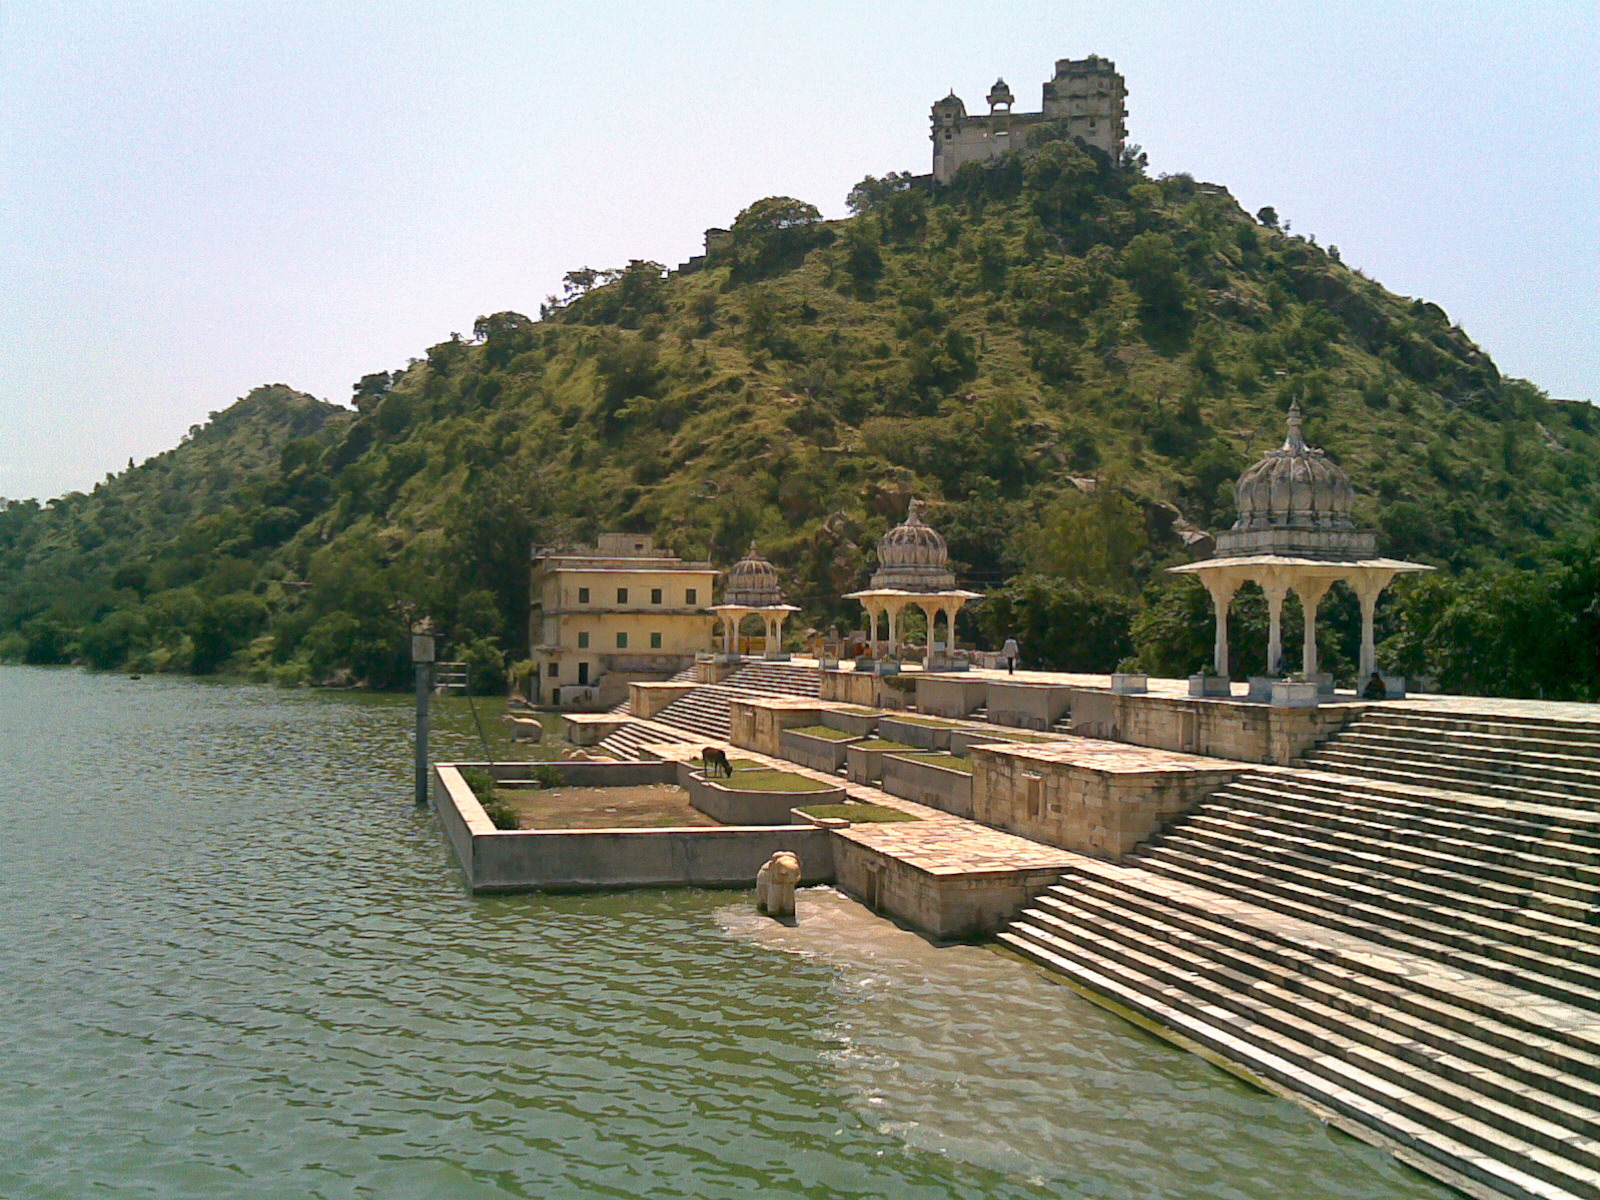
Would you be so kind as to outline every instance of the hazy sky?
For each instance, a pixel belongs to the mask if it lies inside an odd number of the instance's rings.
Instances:
[[[511,308],[533,315],[567,270],[651,258],[673,265],[699,250],[702,233],[766,194],[793,194],[839,216],[849,187],[867,173],[928,169],[928,107],[952,87],[974,109],[998,74],[1033,111],[1056,57],[1113,58],[1129,83],[1130,139],[1145,146],[1153,172],[1186,172],[1227,185],[1251,211],[1266,204],[1393,290],[1439,302],[1502,367],[1564,398],[1600,397],[1600,305],[1597,301],[1600,27],[1593,1],[1450,2],[1094,3],[537,3],[248,2],[54,3],[0,0],[0,496],[52,497],[173,445],[187,428],[261,383],[283,382],[344,404],[360,375],[398,366],[487,313]]]

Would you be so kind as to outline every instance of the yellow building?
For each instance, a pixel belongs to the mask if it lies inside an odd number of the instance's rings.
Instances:
[[[529,697],[536,703],[567,709],[603,709],[627,699],[629,681],[661,680],[693,664],[696,653],[711,649],[715,618],[710,611],[717,572],[709,563],[687,562],[655,550],[651,535],[600,534],[597,546],[535,550],[530,589],[530,643],[536,671]]]

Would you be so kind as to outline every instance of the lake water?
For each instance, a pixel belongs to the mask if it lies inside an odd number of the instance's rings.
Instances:
[[[1446,1197],[1452,1194],[1308,1116],[1125,1024],[1025,964],[982,948],[935,949],[824,888],[805,891],[797,929],[755,918],[746,894],[696,891],[476,899],[466,894],[431,815],[411,805],[409,700],[0,666],[0,1198],[156,1197],[483,1200],[504,1197],[1113,1197],[1127,1200]],[[439,755],[478,757],[464,700],[440,704]]]

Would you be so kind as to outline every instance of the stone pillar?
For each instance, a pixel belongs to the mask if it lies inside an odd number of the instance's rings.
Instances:
[[[1269,626],[1266,670],[1268,675],[1275,676],[1281,673],[1282,659],[1282,631],[1281,626],[1282,608],[1288,592],[1288,586],[1280,581],[1265,582],[1261,584],[1269,606]]]
[[[1293,587],[1301,601],[1303,612],[1304,639],[1303,652],[1303,672],[1308,682],[1318,672],[1318,654],[1315,635],[1317,609],[1331,585],[1331,580],[1323,578],[1304,579]]]
[[[1220,579],[1210,576],[1201,577],[1213,601],[1216,617],[1216,628],[1214,644],[1214,673],[1221,678],[1229,678],[1230,670],[1227,621],[1232,599],[1240,585],[1235,579]]]
[[[888,621],[888,642],[886,652],[886,657],[896,657],[897,637],[897,619],[899,611],[898,607],[886,606]]]
[[[931,668],[933,661],[938,609],[937,604],[920,603],[916,606],[924,613],[926,626],[924,670]]]
[[[1354,581],[1360,606],[1362,625],[1359,674],[1356,684],[1358,694],[1362,692],[1371,676],[1376,670],[1375,635],[1375,608],[1378,597],[1393,577],[1393,572],[1381,571],[1362,571]]]

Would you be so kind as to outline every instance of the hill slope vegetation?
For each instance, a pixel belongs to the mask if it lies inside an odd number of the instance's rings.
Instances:
[[[528,546],[588,537],[604,527],[654,532],[679,553],[729,563],[755,538],[813,624],[851,626],[860,616],[838,598],[870,572],[875,539],[922,496],[967,585],[995,591],[964,632],[986,640],[1017,631],[1032,662],[1104,670],[1131,654],[1153,671],[1188,671],[1203,662],[1210,639],[1202,590],[1159,573],[1232,519],[1231,481],[1282,436],[1284,409],[1298,400],[1312,441],[1328,448],[1360,490],[1357,517],[1380,530],[1386,552],[1446,567],[1437,578],[1399,588],[1383,617],[1397,666],[1437,674],[1446,686],[1515,693],[1593,695],[1595,512],[1600,490],[1600,418],[1591,405],[1553,400],[1525,381],[1510,379],[1436,305],[1397,296],[1339,262],[1339,253],[1244,212],[1224,189],[1182,176],[1148,179],[1134,156],[1119,165],[1075,143],[1057,140],[932,192],[903,177],[864,180],[851,194],[852,219],[823,223],[810,205],[782,197],[756,202],[699,269],[668,273],[655,263],[573,271],[537,319],[493,313],[401,369],[361,379],[351,413],[277,386],[256,390],[166,455],[48,507],[12,501],[0,515],[0,651],[21,659],[205,671],[226,667],[286,681],[344,677],[388,687],[404,679],[404,621],[429,612],[488,683],[524,653]],[[1326,661],[1346,670],[1354,657],[1355,604],[1336,591],[1328,602]],[[1253,646],[1262,606],[1244,597],[1235,645]]]

